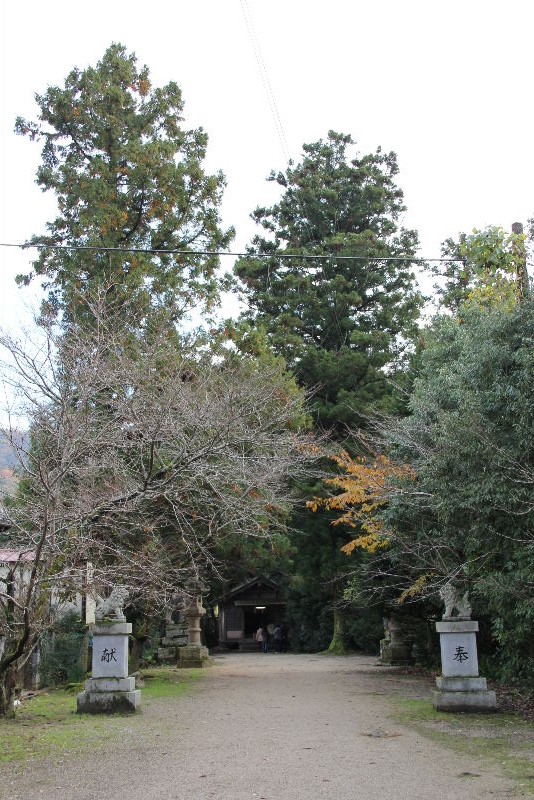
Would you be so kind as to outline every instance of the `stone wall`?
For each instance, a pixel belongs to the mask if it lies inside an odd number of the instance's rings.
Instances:
[[[175,663],[178,659],[178,648],[188,645],[188,625],[187,620],[184,614],[180,613],[178,622],[167,622],[164,636],[161,640],[157,655],[159,663]]]

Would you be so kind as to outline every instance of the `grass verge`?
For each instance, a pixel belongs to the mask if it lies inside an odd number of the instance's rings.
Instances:
[[[115,738],[144,726],[143,708],[148,709],[151,704],[163,699],[173,699],[192,691],[198,678],[204,673],[201,669],[180,670],[160,667],[143,671],[145,686],[142,690],[142,700],[141,713],[133,715],[89,715],[76,713],[76,694],[83,689],[82,685],[72,685],[67,688],[51,689],[23,702],[17,709],[16,716],[14,720],[0,720],[0,764],[36,758],[59,757],[69,754],[78,754],[103,746]]]
[[[484,761],[490,763],[509,778],[515,780],[524,792],[534,795],[534,726],[528,721],[515,714],[500,713],[490,714],[459,714],[436,712],[433,708],[430,700],[398,699],[395,703],[395,719],[415,729],[421,734],[452,750],[480,761],[482,769]]]

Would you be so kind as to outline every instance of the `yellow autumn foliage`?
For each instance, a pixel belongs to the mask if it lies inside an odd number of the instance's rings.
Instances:
[[[315,497],[307,503],[307,507],[314,512],[323,509],[331,511],[336,510],[343,512],[332,524],[337,525],[343,524],[365,532],[347,543],[341,550],[349,556],[358,548],[373,553],[388,546],[390,535],[377,513],[387,504],[390,484],[392,479],[414,479],[415,475],[409,466],[395,464],[387,456],[379,455],[370,460],[363,457],[353,458],[345,451],[330,457],[345,474],[328,479],[326,483],[335,489],[340,490],[338,494],[325,498]]]
[[[412,599],[422,594],[427,586],[430,576],[426,575],[422,575],[407,589],[400,595],[397,601],[398,604],[402,604],[408,599]]]

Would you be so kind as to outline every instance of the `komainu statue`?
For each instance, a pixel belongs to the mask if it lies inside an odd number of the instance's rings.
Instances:
[[[106,618],[111,618],[117,621],[125,621],[125,617],[123,608],[128,598],[129,594],[128,590],[123,586],[115,586],[107,599],[99,598],[95,613],[95,618],[99,621]]]
[[[446,582],[440,589],[440,595],[445,605],[445,611],[443,615],[443,619],[449,619],[453,618],[467,620],[471,618],[472,609],[468,597],[468,592],[467,590],[461,598],[458,589],[450,582]],[[453,613],[456,609],[456,615]]]

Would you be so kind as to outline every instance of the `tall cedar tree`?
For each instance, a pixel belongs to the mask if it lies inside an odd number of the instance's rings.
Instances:
[[[340,430],[347,424],[360,424],[369,410],[390,408],[394,392],[386,374],[399,359],[417,319],[421,298],[415,287],[412,261],[419,241],[415,231],[398,227],[399,216],[404,212],[403,195],[393,180],[398,171],[396,154],[380,152],[349,158],[354,142],[351,136],[330,131],[326,140],[303,146],[304,156],[299,164],[290,163],[285,173],[271,173],[270,179],[285,189],[279,202],[271,208],[257,208],[252,217],[266,232],[254,238],[249,251],[263,253],[263,258],[246,257],[238,261],[235,268],[247,308],[243,318],[265,327],[275,351],[283,356],[301,384],[314,390],[314,411],[319,425]],[[294,254],[329,256],[321,260],[286,257]],[[342,260],[348,256],[357,256],[360,260]],[[387,256],[401,260],[380,261]]]
[[[191,305],[212,303],[218,295],[215,274],[218,263],[216,256],[193,255],[194,251],[217,250],[228,246],[234,232],[220,227],[219,206],[225,182],[222,173],[207,175],[202,166],[208,139],[203,129],[185,130],[181,125],[184,105],[180,88],[174,81],[161,88],[152,87],[147,66],[138,67],[136,56],[119,44],[112,44],[95,67],[71,70],[63,88],[54,85],[35,97],[40,110],[38,123],[17,118],[16,132],[44,143],[36,181],[43,190],[55,192],[60,214],[47,225],[48,234],[31,237],[30,244],[117,248],[119,252],[41,249],[29,275],[19,277],[19,283],[29,283],[34,274],[44,278],[49,294],[43,309],[49,313],[72,309],[77,297],[94,293],[97,287],[107,289],[113,302],[135,298],[139,314],[161,306],[176,319]],[[185,256],[155,252],[174,248],[191,252]],[[132,248],[147,249],[149,253],[127,252]]]
[[[313,391],[312,406],[317,425],[345,438],[348,427],[364,426],[367,415],[375,411],[394,411],[398,401],[391,376],[400,364],[405,346],[415,329],[421,300],[414,281],[413,260],[419,240],[415,231],[398,226],[404,208],[402,192],[395,183],[398,167],[395,153],[355,154],[352,136],[329,131],[327,139],[303,146],[302,162],[289,165],[285,173],[271,173],[270,179],[284,188],[280,201],[271,208],[258,208],[252,216],[265,232],[252,240],[249,256],[238,261],[235,268],[247,308],[243,320],[265,329],[274,351],[283,356],[301,385]],[[341,649],[341,620],[332,607],[341,591],[337,578],[348,562],[340,551],[342,537],[329,528],[329,519],[316,520],[304,514],[294,518],[296,555],[289,611],[295,643],[304,649],[318,649],[328,645],[335,650]],[[360,644],[363,631],[356,625],[353,637],[344,635],[353,644]],[[328,256],[320,260],[288,257],[294,254]],[[307,498],[316,493],[317,487],[301,487]],[[357,260],[344,260],[346,256],[357,256]],[[256,259],[253,252],[264,254]]]

